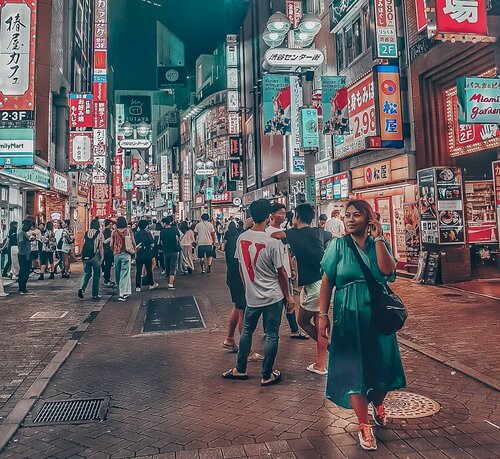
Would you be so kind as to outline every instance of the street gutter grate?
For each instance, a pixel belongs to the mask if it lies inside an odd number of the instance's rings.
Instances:
[[[97,399],[85,399],[65,400],[45,401],[37,413],[32,421],[25,424],[27,426],[34,426],[58,424],[77,424],[92,421],[100,421],[104,420],[109,406],[109,398],[101,398]]]

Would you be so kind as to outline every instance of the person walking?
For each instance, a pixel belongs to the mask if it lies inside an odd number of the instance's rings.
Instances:
[[[74,242],[74,235],[70,225],[71,223],[69,219],[63,221],[61,237],[59,243],[61,247],[62,261],[63,259],[62,266],[63,269],[62,274],[62,278],[69,278],[71,271],[71,261],[70,257]]]
[[[45,230],[45,226],[42,222],[37,227],[33,221],[30,231],[28,232],[31,242],[31,267],[30,272],[35,272],[35,270],[40,268],[41,264],[41,260],[42,238],[42,234]]]
[[[262,368],[261,386],[269,386],[280,382],[282,376],[280,370],[273,370],[279,342],[279,331],[283,306],[286,301],[290,310],[295,306],[293,297],[290,293],[287,274],[283,266],[283,259],[279,241],[271,238],[265,231],[271,211],[271,204],[265,198],[251,202],[250,213],[255,225],[251,229],[241,234],[237,241],[236,252],[235,256],[240,264],[240,271],[245,289],[246,307],[236,367],[227,370],[221,376],[226,379],[248,379],[247,368],[247,363],[252,344],[252,337],[261,315],[263,315],[265,334],[264,357]]]
[[[179,228],[182,234],[180,242],[182,251],[181,254],[181,270],[183,274],[191,274],[194,270],[193,250],[196,245],[196,241],[195,234],[193,230],[189,225],[187,221],[183,221]]]
[[[282,232],[282,226],[286,220],[286,206],[280,203],[276,203],[271,206],[271,217],[270,224],[266,229],[266,233],[270,236],[278,232]],[[293,284],[296,274],[292,267],[292,258],[290,253],[288,243],[283,239],[281,244],[284,266],[287,273],[289,286],[291,295],[293,295]],[[290,338],[306,340],[310,338],[299,329],[296,316],[296,311],[294,310],[291,312],[287,312],[286,317],[290,327]]]
[[[50,273],[49,279],[54,279],[54,254],[56,247],[56,240],[52,222],[47,222],[44,231],[42,231],[41,241],[40,260],[41,267],[40,268],[40,274],[38,280],[43,280],[48,268]]]
[[[136,248],[134,238],[132,231],[128,226],[125,217],[121,216],[117,218],[116,229],[112,231],[110,245],[114,255],[115,275],[115,280],[118,286],[118,301],[125,301],[131,294],[131,268],[132,254],[135,254]]]
[[[178,229],[174,224],[174,220],[172,216],[168,216],[161,220],[164,227],[160,233],[160,243],[164,258],[164,264],[165,274],[167,278],[167,290],[175,290],[174,283],[178,262],[179,252],[181,252],[180,237]]]
[[[331,219],[328,220],[325,225],[325,230],[331,233],[333,238],[341,238],[345,233],[345,228],[344,223],[339,217],[341,212],[337,209],[334,209],[331,214]]]
[[[30,295],[34,293],[27,291],[27,282],[30,274],[31,262],[31,245],[32,241],[28,233],[31,229],[33,223],[29,220],[23,220],[21,228],[17,234],[18,250],[19,273],[18,278],[18,292],[22,295]]]
[[[139,292],[141,291],[142,276],[143,266],[146,272],[146,282],[149,286],[150,290],[157,288],[158,284],[154,282],[152,261],[153,257],[154,240],[152,234],[148,228],[149,222],[143,219],[138,222],[138,230],[135,235],[136,251],[136,291]]]
[[[197,239],[196,240],[198,247],[198,256],[200,263],[201,273],[205,274],[205,257],[207,261],[207,273],[211,273],[211,267],[215,249],[216,238],[215,233],[215,229],[213,225],[209,220],[210,218],[208,214],[204,213],[201,217],[202,220],[196,225],[194,231]]]
[[[19,271],[19,266],[17,254],[18,254],[17,234],[18,230],[18,221],[12,221],[9,227],[7,249],[8,261],[4,268],[2,275],[4,277],[9,277],[13,279],[17,278]]]
[[[321,375],[327,375],[326,363],[328,343],[320,334],[318,329],[319,317],[319,295],[322,277],[321,268],[321,261],[325,250],[323,230],[311,227],[315,212],[312,204],[302,203],[295,210],[295,228],[290,228],[283,232],[275,232],[272,236],[281,239],[286,238],[293,254],[297,258],[298,276],[298,284],[301,288],[300,297],[300,303],[298,315],[298,323],[317,344],[317,349],[315,362],[307,367],[308,371]]]
[[[371,320],[372,308],[368,286],[358,261],[353,251],[357,250],[375,278],[382,285],[395,280],[396,263],[392,256],[389,244],[384,239],[381,224],[376,219],[370,205],[364,200],[353,200],[347,203],[345,215],[348,236],[334,239],[328,248],[321,263],[324,271],[319,300],[320,308],[319,329],[322,336],[326,339],[331,338],[329,371],[327,382],[326,397],[340,407],[354,409],[359,423],[359,431],[358,436],[361,447],[366,450],[377,450],[377,443],[368,419],[368,405],[372,404],[374,421],[379,426],[384,427],[387,422],[384,406],[384,399],[389,391],[405,388],[406,382],[397,341],[396,335],[383,335],[374,326]],[[333,310],[333,330],[328,315],[333,287],[336,287]],[[354,243],[352,248],[347,240],[349,237]]]
[[[103,237],[100,231],[100,224],[98,218],[94,218],[91,222],[89,230],[84,235],[84,242],[82,250],[82,260],[84,264],[84,275],[82,281],[81,287],[78,291],[78,296],[80,299],[84,299],[84,294],[91,278],[92,278],[92,299],[97,300],[101,298],[99,294],[99,287],[101,272],[101,261],[103,257]]]
[[[117,284],[111,281],[111,272],[114,260],[113,252],[110,245],[111,241],[111,237],[113,229],[113,222],[109,219],[105,219],[104,224],[104,228],[102,233],[103,239],[103,253],[102,262],[101,266],[103,274],[103,282],[105,286],[109,287],[113,287]]]

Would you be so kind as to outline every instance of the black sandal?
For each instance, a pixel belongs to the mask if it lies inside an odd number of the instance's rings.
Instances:
[[[249,379],[249,376],[246,374],[241,374],[235,375],[233,372],[234,368],[232,368],[226,371],[222,374],[222,378],[232,380],[245,380]]]
[[[280,382],[282,376],[279,370],[274,370],[271,375],[274,378],[269,381],[265,382],[262,382],[261,380],[261,386],[265,387],[269,386],[274,385]]]

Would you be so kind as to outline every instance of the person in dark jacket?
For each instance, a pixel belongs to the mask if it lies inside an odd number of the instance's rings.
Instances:
[[[111,281],[111,271],[113,264],[114,260],[114,256],[110,246],[111,239],[111,235],[113,230],[113,223],[110,219],[106,219],[104,223],[103,238],[103,254],[102,267],[104,280],[103,282],[105,286],[114,287],[116,283]]]
[[[3,271],[2,276],[5,277],[9,276],[11,278],[18,275],[19,268],[18,264],[17,255],[17,240],[18,222],[13,220],[10,224],[8,235],[8,240],[6,249],[8,258],[7,264],[5,266]],[[15,247],[15,252],[13,256],[12,252],[12,248]]]
[[[23,220],[22,226],[17,235],[17,239],[19,251],[18,253],[19,267],[19,278],[18,276],[19,293],[23,295],[33,294],[27,290],[27,282],[30,274],[31,258],[31,240],[28,234],[32,226],[32,222],[29,220]]]
[[[159,285],[154,282],[152,264],[152,260],[154,256],[154,247],[155,243],[152,235],[148,228],[149,224],[148,220],[140,220],[138,224],[138,230],[135,234],[135,239],[137,248],[136,257],[136,291],[140,293],[141,289],[142,273],[144,267],[146,271],[146,281],[149,285],[150,290],[155,288]]]

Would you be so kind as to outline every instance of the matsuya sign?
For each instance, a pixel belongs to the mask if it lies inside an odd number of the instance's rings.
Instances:
[[[460,124],[498,124],[500,121],[500,78],[490,78],[462,77],[457,80],[458,112],[458,120]]]

